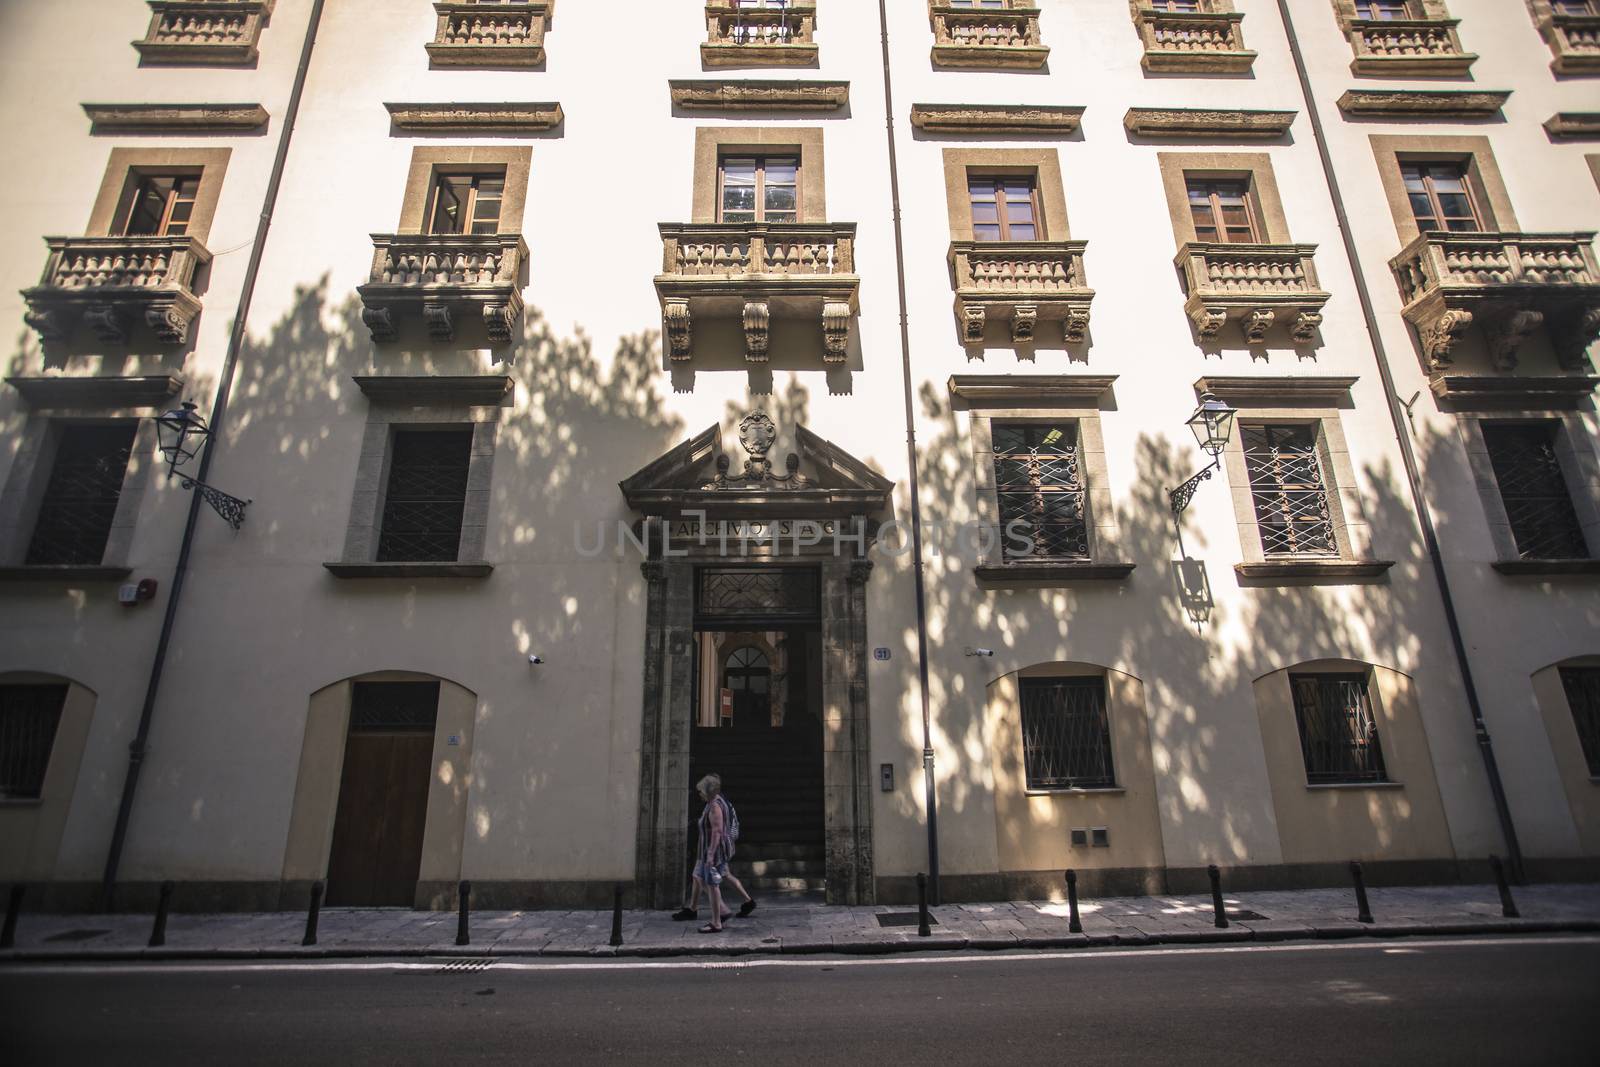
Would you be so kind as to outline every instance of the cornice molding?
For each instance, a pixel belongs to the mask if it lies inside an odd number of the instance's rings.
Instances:
[[[673,106],[688,110],[757,111],[785,110],[798,111],[836,110],[847,106],[849,98],[849,82],[840,80],[750,80],[728,79],[675,79],[668,82]]]
[[[165,131],[233,133],[259,130],[269,122],[269,113],[259,104],[110,104],[84,103],[80,105],[91,122],[91,134],[131,132],[161,132]]]
[[[382,376],[353,376],[352,380],[370,400],[386,402],[437,403],[462,403],[472,406],[498,406],[513,389],[512,379],[505,375],[466,375],[458,376],[424,375],[413,376],[386,375]]]
[[[1432,390],[1440,401],[1447,402],[1452,411],[1480,409],[1543,410],[1574,409],[1580,407],[1600,384],[1600,376],[1582,374],[1541,376],[1519,374],[1504,376],[1476,375],[1440,375],[1431,381]]]
[[[1189,108],[1136,108],[1128,109],[1123,124],[1129,134],[1150,137],[1177,137],[1216,140],[1245,140],[1277,138],[1287,133],[1298,113],[1294,111],[1193,109]]]
[[[1349,390],[1360,378],[1353,376],[1206,376],[1193,383],[1196,394],[1211,393],[1224,401],[1260,405],[1276,402],[1294,405],[1333,404],[1350,399]]]
[[[559,102],[405,103],[384,102],[394,126],[398,130],[434,133],[464,133],[497,132],[529,133],[549,131],[563,125],[564,113]]]
[[[1511,94],[1511,90],[1382,90],[1352,89],[1346,91],[1336,102],[1345,116],[1364,117],[1492,118],[1497,116]]]
[[[178,395],[183,385],[182,379],[168,375],[125,377],[14,376],[5,379],[33,408],[130,408],[159,406]]]
[[[1579,140],[1593,140],[1600,139],[1600,112],[1558,112],[1544,122],[1543,127],[1552,139]]]
[[[1026,132],[1071,135],[1079,130],[1084,107],[1061,105],[998,105],[913,103],[911,107],[910,120],[912,126],[927,132],[956,133],[997,133]]]
[[[965,401],[972,407],[1045,407],[1075,402],[1074,406],[1097,403],[1117,379],[1117,375],[951,375],[947,384],[950,396]]]

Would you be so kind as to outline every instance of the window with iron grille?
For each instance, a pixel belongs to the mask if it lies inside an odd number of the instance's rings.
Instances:
[[[1556,452],[1559,423],[1552,421],[1533,423],[1504,423],[1487,421],[1481,424],[1486,446],[1520,559],[1560,559],[1587,558],[1589,553]]]
[[[438,681],[422,682],[354,682],[352,689],[351,710],[349,730],[353,732],[432,732],[435,727],[440,688]]]
[[[1258,424],[1242,426],[1241,433],[1247,472],[1264,554],[1270,556],[1293,555],[1337,555],[1337,545],[1325,482],[1317,454],[1317,434],[1315,425],[1276,425]]]
[[[1290,679],[1308,784],[1382,782],[1387,780],[1378,732],[1369,697],[1366,678],[1361,675],[1292,675]]]
[[[1559,672],[1578,733],[1582,752],[1591,778],[1600,778],[1600,668],[1561,668]]]
[[[1003,558],[1088,558],[1090,554],[1085,499],[1078,444],[1078,425],[1073,420],[1047,423],[994,423],[992,427],[996,484]],[[1031,551],[1019,543],[1021,539],[1032,540]]]
[[[44,778],[68,688],[65,684],[16,684],[0,686],[0,799],[36,799],[40,797]]]
[[[446,430],[397,430],[393,434],[377,561],[455,561],[459,549],[473,433],[470,427]]]
[[[60,428],[54,462],[41,500],[25,563],[40,565],[93,565],[102,563],[132,449],[136,425],[130,422],[111,425],[68,425]]]
[[[1021,680],[1021,719],[1027,789],[1077,788],[1114,788],[1115,783],[1104,678],[1025,678]]]

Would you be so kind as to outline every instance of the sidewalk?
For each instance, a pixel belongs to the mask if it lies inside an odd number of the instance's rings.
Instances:
[[[918,937],[915,907],[832,907],[813,902],[768,898],[749,919],[730,919],[723,934],[699,934],[700,922],[673,922],[666,911],[624,911],[621,947],[610,947],[610,911],[484,911],[470,915],[470,945],[456,946],[456,914],[389,909],[325,909],[320,916],[318,945],[302,947],[303,913],[171,914],[164,947],[148,948],[152,915],[21,914],[14,949],[0,950],[0,965],[7,961],[220,958],[301,958],[367,956],[666,956],[798,953],[883,953],[920,950],[1044,948],[1127,945],[1535,932],[1600,932],[1600,884],[1520,886],[1513,891],[1521,918],[1505,919],[1493,885],[1369,889],[1374,924],[1357,923],[1354,893],[1347,889],[1226,894],[1229,928],[1216,928],[1209,896],[1101,898],[1081,901],[1082,934],[1069,934],[1067,903],[1017,902],[948,905],[932,908],[931,937]],[[879,915],[897,915],[909,925],[882,926]]]

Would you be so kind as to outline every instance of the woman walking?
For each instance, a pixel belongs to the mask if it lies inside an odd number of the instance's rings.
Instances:
[[[706,891],[711,905],[711,920],[698,930],[703,933],[719,932],[723,929],[724,909],[720,887],[726,878],[746,898],[740,914],[745,915],[754,909],[753,899],[738,882],[729,876],[728,865],[734,851],[734,841],[731,831],[733,816],[731,806],[721,794],[721,778],[712,773],[698,781],[696,789],[705,804],[698,823],[699,839],[696,864],[693,872],[695,898],[703,887]]]

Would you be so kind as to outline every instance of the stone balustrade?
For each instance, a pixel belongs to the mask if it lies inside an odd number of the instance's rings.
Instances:
[[[1037,7],[1014,0],[1005,8],[954,7],[934,0],[930,4],[930,22],[934,35],[932,62],[936,67],[955,68],[1037,69],[1045,65],[1050,49],[1041,43]]]
[[[1430,371],[1451,366],[1456,344],[1474,322],[1480,323],[1493,365],[1502,372],[1516,369],[1520,346],[1530,334],[1546,324],[1557,359],[1566,370],[1586,368],[1588,347],[1600,333],[1600,270],[1593,248],[1594,232],[1532,234],[1492,232],[1428,233],[1419,236],[1389,262],[1404,301],[1403,315],[1416,326]]]
[[[1550,13],[1541,28],[1554,55],[1550,68],[1558,73],[1568,75],[1600,75],[1600,15],[1577,15]]]
[[[46,237],[50,253],[39,285],[23,291],[27,306],[24,319],[45,340],[66,340],[80,319],[104,344],[127,344],[133,323],[142,319],[162,345],[186,344],[190,325],[202,306],[195,292],[196,274],[211,261],[211,253],[194,237],[117,237]]]
[[[1357,19],[1349,21],[1349,32],[1355,54],[1351,67],[1353,73],[1365,75],[1417,75],[1456,76],[1465,75],[1478,56],[1462,52],[1456,29],[1459,19],[1432,19],[1376,20]]]
[[[425,45],[433,66],[470,66],[516,68],[537,67],[545,62],[544,40],[553,16],[553,0],[530,0],[519,2],[454,0],[434,4],[437,19],[435,40]]]
[[[1224,244],[1193,242],[1181,247],[1175,261],[1183,275],[1188,295],[1185,309],[1202,340],[1215,338],[1229,319],[1239,321],[1247,344],[1264,344],[1268,331],[1281,315],[1287,317],[1291,339],[1299,345],[1313,342],[1329,295],[1320,289],[1313,259],[1316,246],[1307,244]]]
[[[272,9],[273,0],[149,0],[152,16],[145,38],[132,43],[146,64],[218,65],[249,64],[257,59],[260,33]]]
[[[1142,65],[1146,70],[1198,73],[1236,73],[1249,71],[1257,54],[1244,47],[1241,24],[1244,17],[1242,13],[1228,11],[1166,12],[1146,8],[1135,11],[1135,18],[1145,49]]]
[[[1012,343],[1027,343],[1033,341],[1039,320],[1061,321],[1065,342],[1076,344],[1085,340],[1093,291],[1087,287],[1084,264],[1087,241],[990,242],[958,241],[952,243],[947,256],[956,290],[956,316],[963,343],[974,345],[982,343],[988,321],[993,317],[1009,323]]]
[[[795,0],[781,8],[734,8],[731,0],[712,0],[706,5],[707,41],[700,46],[703,63],[709,67],[807,66],[816,63],[819,50],[813,40],[816,17],[815,0]]]
[[[850,321],[858,305],[859,280],[854,263],[855,223],[662,223],[659,228],[663,242],[663,267],[654,282],[663,307],[663,326],[672,360],[690,360],[694,319],[738,318],[744,331],[746,360],[764,363],[768,357],[770,321],[774,317],[820,317],[823,329],[823,359],[831,363],[846,359]]]
[[[363,303],[362,317],[376,342],[397,340],[401,316],[417,311],[433,341],[453,341],[462,315],[475,313],[482,319],[486,340],[491,344],[509,343],[523,310],[522,277],[529,252],[520,234],[372,234],[375,249],[369,282],[357,288]]]

